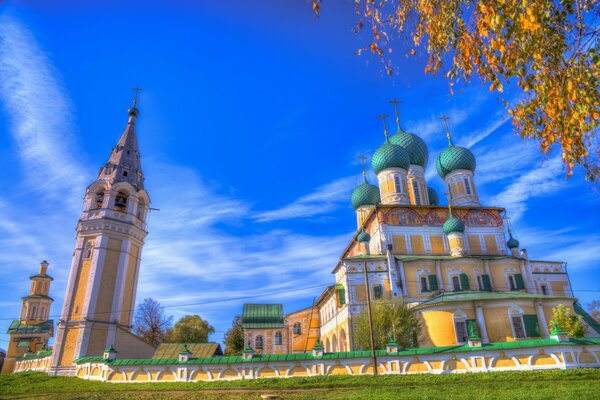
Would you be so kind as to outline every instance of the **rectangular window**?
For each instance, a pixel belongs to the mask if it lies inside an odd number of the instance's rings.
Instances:
[[[482,275],[483,286],[483,290],[490,291],[492,290],[490,276],[486,274]]]
[[[428,276],[429,284],[429,289],[432,291],[437,291],[438,289],[438,285],[437,276],[435,275],[430,275]]]
[[[343,286],[341,287],[337,287],[337,293],[338,305],[342,305],[346,303],[345,298],[345,290]]]
[[[523,323],[521,316],[512,316],[512,321],[513,327],[515,334],[515,338],[520,339],[526,338],[525,337],[525,333]]]
[[[513,275],[509,275],[508,277],[509,285],[509,289],[512,291],[516,290],[516,287],[514,277]]]
[[[516,289],[519,290],[525,289],[525,286],[522,274],[515,274],[514,276]]]
[[[399,193],[401,193],[403,192],[402,187],[402,183],[399,175],[395,175],[394,177],[395,191]]]
[[[541,285],[540,288],[543,295],[546,295],[547,293],[547,289],[546,285]]]
[[[383,295],[382,286],[380,285],[374,285],[373,287],[373,291],[374,299],[381,299]]]
[[[420,278],[421,288],[421,292],[429,292],[428,287],[428,278],[425,276],[421,276]]]
[[[457,343],[465,343],[468,339],[468,335],[465,321],[455,321],[455,325],[456,337]]]
[[[523,319],[525,327],[525,332],[527,337],[541,337],[540,332],[538,319],[536,314],[532,314],[534,315],[523,315]]]
[[[464,178],[464,183],[465,189],[467,194],[470,195],[472,194],[470,183],[468,178]]]
[[[453,290],[455,291],[459,291],[461,290],[459,277],[457,276],[452,276]]]
[[[462,290],[468,290],[470,289],[469,278],[467,274],[465,273],[461,273],[460,276],[460,285]]]
[[[412,182],[412,183],[414,199],[415,201],[415,205],[421,205],[421,197],[419,187],[417,182],[415,181]]]

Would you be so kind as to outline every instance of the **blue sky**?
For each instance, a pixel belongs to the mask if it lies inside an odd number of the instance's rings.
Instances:
[[[213,302],[222,299],[251,296],[255,302],[283,302],[286,313],[308,306],[333,279],[331,271],[357,226],[349,200],[351,189],[361,181],[357,154],[369,154],[384,141],[377,114],[394,112],[386,102],[394,96],[402,100],[401,113],[404,127],[426,139],[430,152],[427,182],[442,193],[442,182],[434,170],[434,160],[447,143],[438,116],[447,113],[456,144],[470,147],[477,158],[476,180],[482,204],[506,207],[519,240],[533,259],[567,261],[575,293],[584,303],[600,297],[600,274],[596,262],[600,249],[598,191],[586,184],[580,171],[566,181],[558,153],[540,156],[535,143],[518,138],[499,100],[480,85],[462,87],[452,96],[444,79],[423,74],[423,59],[394,57],[398,73],[388,78],[378,60],[353,54],[369,37],[350,33],[356,19],[351,2],[326,2],[320,18],[314,18],[308,1],[226,1],[210,2],[176,1],[167,6],[151,1],[45,2],[41,1],[5,2],[0,7],[0,182],[0,344],[7,346],[6,328],[20,311],[20,297],[27,294],[30,276],[44,258],[50,262],[54,317],[60,313],[85,187],[92,182],[124,129],[133,86],[144,87],[139,106],[138,133],[147,188],[157,212],[151,212],[138,289],[138,300],[152,295],[177,317],[198,312],[218,330],[210,339],[220,341],[244,301]]]

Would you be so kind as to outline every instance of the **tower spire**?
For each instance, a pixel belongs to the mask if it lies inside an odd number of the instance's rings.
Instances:
[[[139,111],[137,105],[141,88],[137,87],[132,89],[135,92],[133,100],[133,106],[127,110],[129,116],[126,127],[117,144],[112,150],[109,158],[106,164],[100,169],[99,178],[111,183],[122,182],[129,182],[138,190],[144,189],[144,177],[141,168],[140,156],[136,131],[136,120],[139,115]]]
[[[447,120],[450,119],[449,117],[445,115],[441,115],[439,118],[439,119],[444,121],[446,133],[447,139],[448,137],[449,146],[454,146],[452,140],[451,141],[451,136],[448,125]]]
[[[400,120],[398,108],[398,105],[402,103],[401,101],[394,98],[395,99],[390,100],[389,103],[394,105],[396,122],[397,123],[398,131],[401,131]]]
[[[386,138],[386,141],[389,141],[387,126],[386,121],[389,116],[385,114],[382,114],[378,115],[378,118],[382,119],[383,123],[384,130],[384,134]]]

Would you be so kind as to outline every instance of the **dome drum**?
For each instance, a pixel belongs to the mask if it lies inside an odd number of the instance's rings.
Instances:
[[[381,202],[383,204],[394,204],[399,205],[406,204],[410,204],[410,200],[408,192],[408,185],[406,171],[400,168],[388,168],[377,175],[379,182]]]
[[[445,176],[444,180],[450,191],[451,205],[454,206],[480,206],[474,183],[474,175],[472,171],[464,169],[460,169],[451,172]]]

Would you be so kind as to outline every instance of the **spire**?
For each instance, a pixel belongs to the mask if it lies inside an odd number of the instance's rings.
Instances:
[[[444,121],[446,131],[446,135],[448,139],[449,145],[449,147],[454,146],[454,145],[451,139],[451,136],[448,125],[447,120],[450,119],[449,117],[445,115],[442,115],[438,118]]]
[[[116,145],[112,150],[109,158],[106,164],[101,169],[99,175],[99,179],[103,179],[111,183],[122,182],[129,182],[138,190],[144,189],[144,177],[141,168],[140,157],[136,132],[136,120],[139,115],[139,111],[136,106],[139,98],[139,92],[143,89],[137,88],[132,89],[135,93],[132,107],[128,109],[128,121],[124,131]]]
[[[389,142],[388,132],[386,122],[386,120],[389,116],[385,114],[382,114],[378,115],[378,118],[382,119],[384,128],[384,134],[386,138],[386,142]]]
[[[395,117],[399,133],[402,129],[401,129],[399,113],[398,108],[398,104],[401,104],[401,101],[398,100],[394,98],[395,99],[390,100],[389,103],[394,105],[395,111]]]

